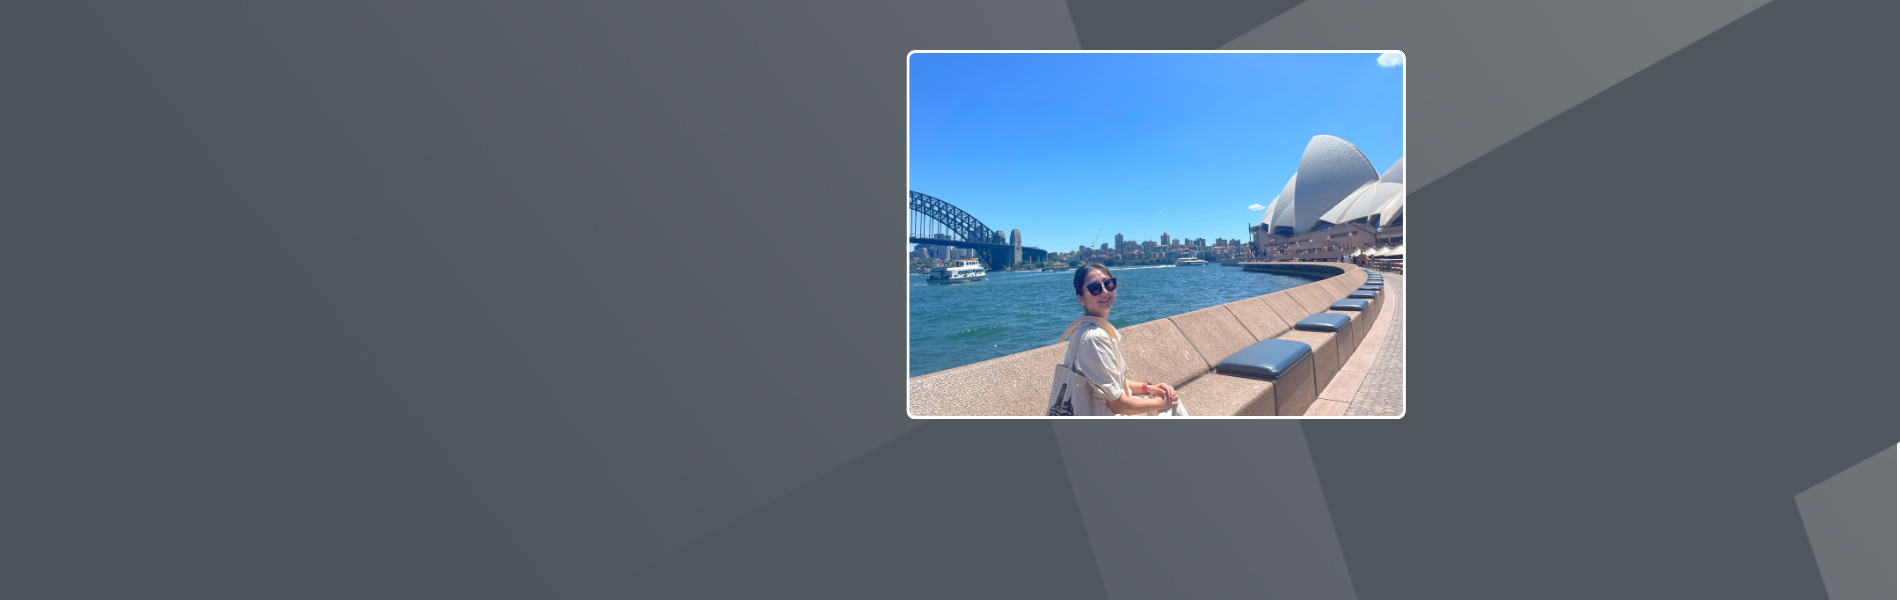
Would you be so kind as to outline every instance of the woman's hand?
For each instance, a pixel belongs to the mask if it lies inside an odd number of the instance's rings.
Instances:
[[[1169,401],[1167,406],[1171,407],[1178,402],[1178,393],[1168,384],[1163,383],[1161,384],[1149,384],[1148,389],[1151,395],[1163,398]]]
[[[1153,409],[1158,412],[1166,412],[1171,410],[1179,404],[1178,395],[1171,386],[1165,384],[1147,384],[1147,390],[1149,391],[1151,398],[1160,402],[1160,406]]]

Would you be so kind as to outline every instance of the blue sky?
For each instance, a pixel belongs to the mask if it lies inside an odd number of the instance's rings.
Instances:
[[[1022,229],[1025,244],[1053,251],[1073,251],[1080,243],[1098,247],[1119,232],[1132,241],[1157,240],[1162,232],[1181,237],[1237,238],[1264,215],[1250,205],[1267,206],[1296,170],[1301,153],[1313,135],[1332,134],[1353,143],[1381,173],[1402,155],[1403,65],[1382,66],[1378,54],[916,54],[910,55],[910,189],[946,200],[999,230]]]

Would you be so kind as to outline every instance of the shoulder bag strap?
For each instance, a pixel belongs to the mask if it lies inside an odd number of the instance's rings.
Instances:
[[[1075,358],[1077,354],[1077,345],[1078,339],[1072,335],[1067,337],[1068,342],[1068,346],[1065,351],[1065,356],[1063,366],[1079,373],[1075,367]]]

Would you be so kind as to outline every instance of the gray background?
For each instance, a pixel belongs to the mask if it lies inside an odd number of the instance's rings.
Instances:
[[[1795,497],[1900,442],[1900,412],[1889,389],[1891,193],[1892,2],[1599,3],[1586,7],[1488,2],[836,2],[657,6],[631,3],[9,4],[0,15],[1,105],[0,248],[6,267],[3,595],[25,597],[599,597],[760,596],[807,588],[839,596],[1310,597],[1826,597],[1840,571],[1892,593],[1892,555],[1823,572]],[[911,421],[903,413],[903,288],[855,274],[817,281],[782,268],[786,248],[844,270],[875,258],[903,212],[905,52],[977,49],[1341,48],[1407,51],[1415,269],[1407,416],[1399,421],[1193,422],[1110,427],[1030,421]]]

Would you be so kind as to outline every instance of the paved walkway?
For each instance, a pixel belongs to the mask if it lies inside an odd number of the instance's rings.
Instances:
[[[1392,310],[1385,317],[1385,322],[1390,324],[1383,347],[1378,350],[1371,369],[1359,387],[1345,414],[1349,416],[1398,416],[1404,411],[1404,313],[1402,300],[1389,303]],[[1401,300],[1404,294],[1404,275],[1387,273],[1385,277],[1386,287],[1393,290],[1393,300]]]
[[[1304,415],[1309,416],[1398,416],[1403,412],[1404,342],[1404,313],[1403,309],[1404,275],[1385,273],[1387,299],[1381,309],[1381,317],[1352,356]]]

